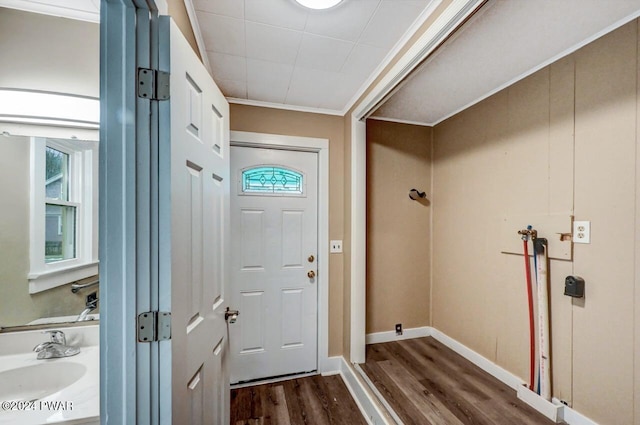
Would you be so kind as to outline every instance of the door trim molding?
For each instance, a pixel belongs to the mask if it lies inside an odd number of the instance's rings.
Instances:
[[[316,138],[236,131],[231,131],[231,146],[278,149],[295,151],[314,152],[318,154],[318,285],[318,322],[317,361],[318,372],[321,373],[333,370],[333,365],[328,356],[329,326],[329,317],[328,313],[329,303],[329,196],[329,139]]]

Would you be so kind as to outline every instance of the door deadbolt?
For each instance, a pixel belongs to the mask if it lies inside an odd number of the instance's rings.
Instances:
[[[239,314],[239,310],[230,310],[228,306],[225,312],[225,319],[228,323],[232,324],[236,322]]]
[[[315,271],[311,270],[307,273],[307,276],[312,279],[312,277],[313,279],[316,275]]]
[[[312,255],[311,254],[308,258],[308,262],[311,263],[313,263],[315,259],[316,258]]]

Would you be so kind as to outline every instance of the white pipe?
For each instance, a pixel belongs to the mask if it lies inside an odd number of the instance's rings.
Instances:
[[[534,243],[537,267],[536,280],[537,278],[537,292],[538,308],[539,362],[540,374],[539,378],[540,392],[540,396],[547,400],[551,401],[551,385],[550,354],[549,306],[548,297],[548,269],[547,271],[548,259],[547,243],[546,239],[538,238]]]

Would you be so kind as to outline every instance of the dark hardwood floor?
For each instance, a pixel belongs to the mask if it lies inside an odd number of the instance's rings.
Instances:
[[[290,380],[274,383],[231,390],[231,425],[265,425],[269,424],[286,425],[353,425],[366,424],[365,420],[339,375],[325,377],[318,375]]]
[[[538,424],[550,424],[554,423],[518,399],[514,390],[493,377],[431,337],[377,344],[367,346],[366,363],[361,365],[364,371],[397,414],[405,425],[441,425]]]

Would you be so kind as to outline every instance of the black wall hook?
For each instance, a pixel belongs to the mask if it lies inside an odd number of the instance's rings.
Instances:
[[[411,189],[409,192],[409,198],[413,200],[416,200],[420,198],[426,198],[426,194],[425,192],[421,192],[416,189]]]

